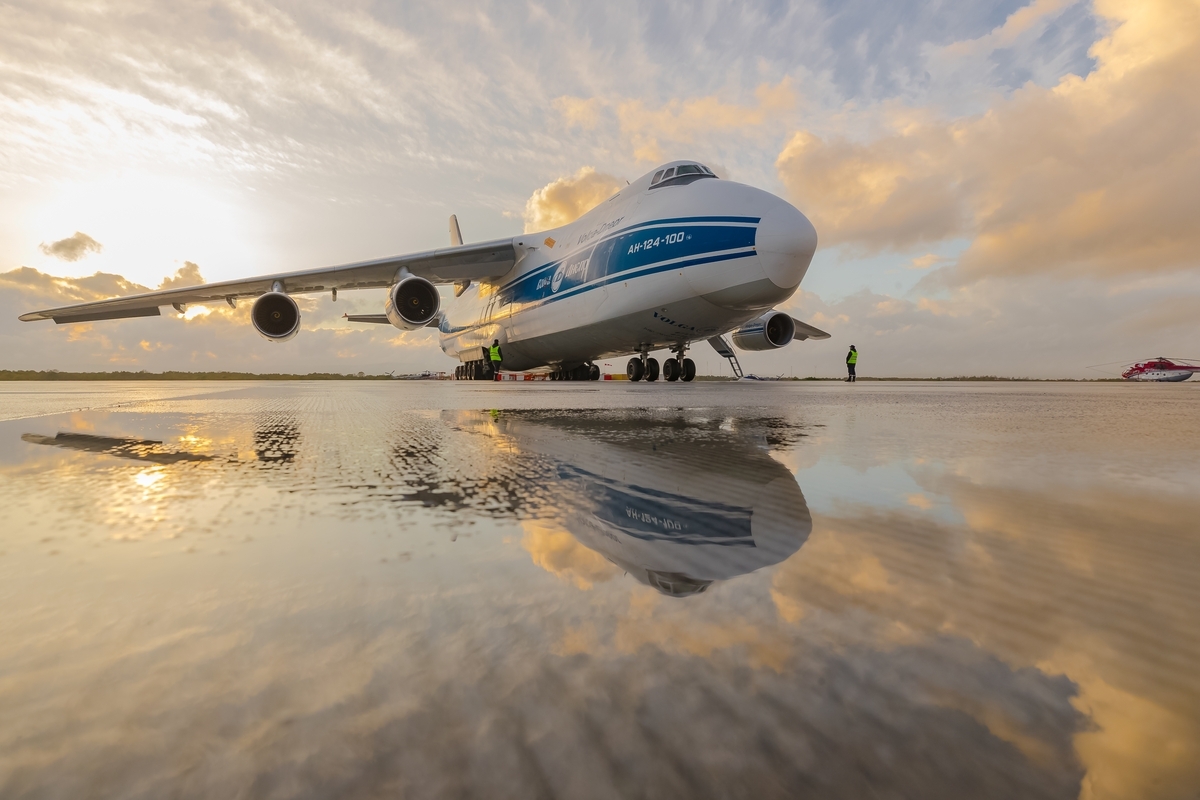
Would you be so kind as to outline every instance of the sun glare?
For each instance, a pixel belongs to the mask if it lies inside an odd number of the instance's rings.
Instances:
[[[198,263],[207,279],[235,275],[253,268],[256,246],[253,208],[243,207],[237,194],[206,182],[170,174],[156,175],[122,170],[89,182],[63,183],[47,189],[41,201],[34,201],[27,210],[26,227],[45,243],[83,231],[103,246],[102,252],[70,264],[44,257],[43,269],[59,275],[81,276],[100,271],[116,273],[153,288],[188,260]]]

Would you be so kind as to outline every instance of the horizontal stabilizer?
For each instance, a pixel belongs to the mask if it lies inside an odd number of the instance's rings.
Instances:
[[[794,338],[799,340],[814,339],[819,340],[832,338],[830,334],[792,317],[795,327],[795,334]]]

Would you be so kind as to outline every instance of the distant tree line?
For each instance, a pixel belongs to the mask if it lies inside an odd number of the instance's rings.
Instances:
[[[118,381],[125,380],[148,381],[196,380],[238,381],[243,380],[387,380],[391,377],[385,373],[380,375],[323,373],[293,374],[281,373],[203,372],[166,371],[159,373],[145,371],[83,372],[70,372],[54,370],[39,371],[29,370],[0,370],[0,381]]]

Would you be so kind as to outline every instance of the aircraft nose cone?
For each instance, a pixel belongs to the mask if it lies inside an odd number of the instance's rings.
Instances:
[[[798,209],[781,199],[777,205],[763,216],[757,229],[755,244],[760,261],[768,278],[780,288],[793,289],[799,285],[809,266],[817,245],[817,233],[810,221]]]

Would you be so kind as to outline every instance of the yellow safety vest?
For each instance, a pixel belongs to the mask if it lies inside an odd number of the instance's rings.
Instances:
[[[856,364],[858,357],[858,351],[850,351],[848,356],[847,363],[852,365]]]
[[[489,355],[491,361],[501,361],[500,346],[493,346],[489,348]]]

